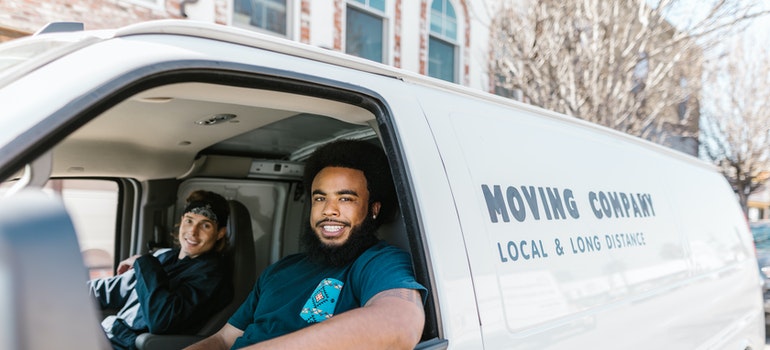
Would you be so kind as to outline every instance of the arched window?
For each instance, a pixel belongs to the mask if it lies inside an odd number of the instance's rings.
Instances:
[[[365,58],[375,61],[385,63],[385,47],[386,42],[385,37],[385,0],[352,0],[348,2],[346,14],[346,35],[345,49],[346,53]]]
[[[234,0],[233,7],[233,25],[242,28],[263,30],[278,34],[285,36],[287,35],[287,0]]]
[[[454,8],[449,0],[433,0],[431,5],[430,22],[430,31],[428,47],[428,75],[434,77],[453,82],[456,82],[457,48],[457,33],[458,29],[457,18]]]

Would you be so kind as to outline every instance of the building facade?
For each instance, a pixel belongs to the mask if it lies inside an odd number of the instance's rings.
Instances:
[[[212,22],[260,32],[362,57],[421,74],[435,77],[484,91],[497,92],[491,81],[488,66],[490,59],[490,26],[500,0],[75,0],[1,0],[0,5],[0,41],[32,34],[47,23],[54,21],[82,21],[87,29],[115,28],[144,21],[170,18]],[[696,117],[683,134],[689,135],[673,142],[668,146],[690,154],[697,155],[698,122]],[[678,120],[678,116],[672,115],[673,120]]]
[[[149,20],[173,18],[212,22],[256,31],[359,56],[404,69],[484,90],[490,90],[486,71],[489,19],[488,1],[470,0],[196,0],[87,0],[75,1],[55,0],[5,0],[0,3],[0,41],[32,34],[47,23],[53,21],[82,21],[87,29],[113,28]]]

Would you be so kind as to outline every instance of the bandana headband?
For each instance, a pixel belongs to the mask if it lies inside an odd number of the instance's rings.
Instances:
[[[184,213],[189,213],[201,215],[215,222],[219,223],[218,217],[211,206],[211,204],[200,201],[195,201],[188,204],[185,208]]]

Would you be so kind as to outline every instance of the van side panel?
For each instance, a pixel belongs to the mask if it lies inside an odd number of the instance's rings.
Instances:
[[[388,104],[397,139],[409,179],[415,208],[419,217],[420,236],[427,250],[423,252],[430,267],[432,279],[429,291],[437,302],[437,310],[440,326],[440,337],[449,341],[450,348],[465,349],[481,349],[483,345],[477,307],[474,296],[471,274],[456,205],[451,192],[439,151],[432,140],[431,131],[419,105],[413,94],[405,93],[410,87],[399,81],[392,80],[387,84],[376,84],[378,92]],[[367,77],[367,85],[373,88],[378,80]]]
[[[525,106],[507,106],[426,89],[420,97],[446,169],[468,251],[486,348],[556,349],[561,348],[729,348],[760,347],[764,343],[761,295],[751,239],[735,198],[720,175],[698,161],[612,131]]]

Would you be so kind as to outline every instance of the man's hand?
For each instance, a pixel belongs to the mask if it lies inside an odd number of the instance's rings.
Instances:
[[[136,259],[142,255],[134,255],[120,262],[117,268],[117,274],[120,275],[133,268],[133,265]]]
[[[228,323],[226,323],[218,332],[211,336],[184,349],[185,350],[209,350],[213,349],[220,350],[225,350],[230,349],[237,338],[244,334],[242,333],[244,332]]]

